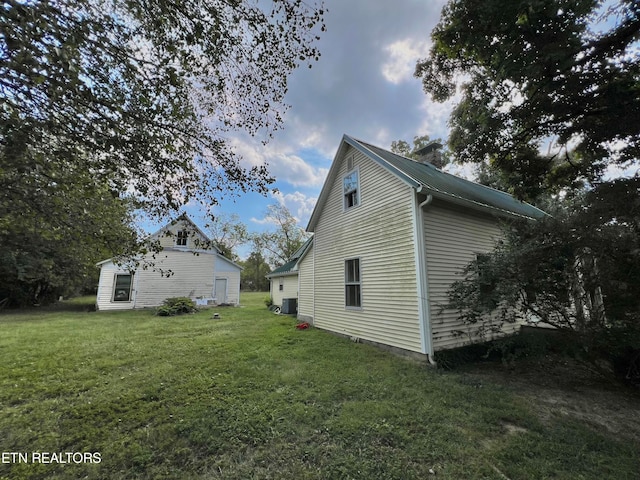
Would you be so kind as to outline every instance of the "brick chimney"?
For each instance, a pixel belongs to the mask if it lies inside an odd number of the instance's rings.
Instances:
[[[414,153],[417,157],[417,161],[421,163],[430,164],[440,169],[444,166],[441,149],[443,145],[437,141],[433,141],[428,144],[420,149],[415,151]]]

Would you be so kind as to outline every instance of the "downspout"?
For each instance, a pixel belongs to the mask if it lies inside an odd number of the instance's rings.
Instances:
[[[428,288],[427,267],[425,246],[423,208],[427,207],[433,200],[433,195],[429,193],[424,201],[418,204],[416,215],[416,256],[418,264],[419,304],[421,311],[421,327],[423,347],[430,365],[438,366],[434,359],[434,354],[431,339],[431,324],[430,309],[428,295]],[[416,191],[416,204],[418,200],[417,194],[421,192],[423,187],[421,185]]]
[[[132,292],[134,296],[133,303],[133,307],[131,308],[135,309],[137,304],[138,296],[139,276],[139,270],[137,267],[133,274],[134,278],[134,283],[133,292]]]
[[[298,320],[300,299],[300,271],[298,267],[297,269],[298,274],[297,277],[297,282],[296,303],[296,320]],[[298,265],[298,262],[294,267],[295,270]]]
[[[316,300],[315,277],[315,248],[316,250],[315,243],[315,232],[314,237],[311,244],[312,252],[311,251],[312,257],[312,286],[313,298],[312,313],[313,319],[311,323],[315,326],[316,314]]]

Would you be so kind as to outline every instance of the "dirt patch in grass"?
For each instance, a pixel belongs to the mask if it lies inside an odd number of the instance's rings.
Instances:
[[[460,371],[469,376],[476,382],[502,385],[515,395],[525,399],[538,414],[542,421],[548,424],[558,417],[567,416],[580,420],[600,432],[607,432],[616,437],[640,443],[640,388],[626,386],[607,378],[595,369],[573,359],[557,355],[548,355],[540,358],[529,360],[520,360],[512,365],[506,366],[500,362],[480,362],[461,367]]]

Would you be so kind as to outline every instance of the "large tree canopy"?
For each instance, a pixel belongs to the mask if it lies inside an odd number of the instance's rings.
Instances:
[[[640,278],[636,273],[640,267],[640,175],[613,180],[605,175],[607,166],[629,167],[640,158],[640,2],[628,0],[519,0],[506,2],[497,0],[451,0],[444,8],[440,22],[432,32],[433,45],[430,58],[419,62],[416,69],[426,92],[439,101],[461,95],[451,117],[450,149],[456,160],[476,162],[482,165],[480,181],[508,190],[549,210],[552,215],[546,219],[507,226],[502,243],[491,253],[479,254],[449,291],[450,306],[458,310],[461,319],[476,326],[479,333],[499,329],[502,322],[526,320],[573,332],[587,356],[607,355],[623,361],[626,376],[633,370],[636,381],[640,356]]]
[[[323,10],[298,0],[245,1],[237,0],[140,1],[120,0],[7,0],[0,8],[0,226],[4,253],[0,258],[0,299],[22,304],[73,291],[79,280],[95,269],[95,262],[119,254],[136,252],[136,239],[131,226],[131,207],[143,208],[156,221],[176,214],[189,202],[198,201],[210,208],[224,195],[253,191],[265,193],[273,181],[264,165],[243,166],[228,142],[229,132],[240,130],[266,139],[281,125],[288,75],[301,64],[309,65],[320,56],[313,44],[322,25]]]
[[[444,8],[440,22],[432,32],[433,44],[430,57],[417,63],[416,76],[421,77],[425,91],[439,102],[456,95],[458,84],[462,84],[462,97],[451,117],[452,132],[449,141],[454,156],[462,161],[490,162],[503,174],[512,191],[522,197],[533,199],[544,189],[575,184],[578,180],[598,180],[608,164],[623,165],[640,157],[640,46],[640,5],[637,1],[621,0],[603,3],[596,0],[520,0],[507,2],[496,0],[449,1]]]
[[[132,213],[134,206],[130,199],[122,198],[105,186],[96,185],[90,173],[79,169],[70,169],[65,172],[50,172],[45,162],[38,176],[26,176],[20,181],[7,187],[11,189],[0,193],[0,242],[3,247],[0,256],[0,302],[15,306],[30,304],[41,304],[55,300],[59,297],[84,292],[89,293],[97,284],[98,271],[95,264],[120,252],[133,251],[137,243],[137,236],[133,226]]]
[[[313,45],[324,12],[298,0],[274,0],[266,2],[226,0],[152,1],[98,0],[24,1],[8,0],[0,9],[0,190],[27,176],[37,175],[45,162],[52,171],[79,167],[117,192],[129,191],[146,202],[147,211],[160,217],[175,212],[194,197],[210,205],[227,191],[266,190],[272,181],[264,165],[243,168],[225,139],[227,132],[238,129],[254,134],[264,130],[265,138],[281,125],[288,75],[301,64],[309,64],[320,55]]]
[[[276,267],[280,266],[288,262],[296,251],[300,249],[309,236],[298,224],[298,221],[283,204],[275,203],[268,206],[265,216],[265,220],[276,227],[258,234],[253,234],[254,251],[260,251],[264,253],[265,258],[271,266]]]

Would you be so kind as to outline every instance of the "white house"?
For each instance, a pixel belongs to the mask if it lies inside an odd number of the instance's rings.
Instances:
[[[185,214],[150,236],[149,241],[157,241],[163,249],[152,259],[150,254],[140,259],[140,266],[132,271],[125,265],[119,265],[112,259],[105,260],[97,264],[100,268],[100,274],[96,304],[97,310],[117,310],[160,306],[167,297],[189,297],[199,305],[214,304],[239,304],[241,267],[225,257],[215,248],[202,248],[211,241]],[[144,267],[147,262],[153,262],[154,266]]]
[[[283,303],[283,299],[299,299],[302,280],[299,275],[300,266],[312,249],[313,241],[312,236],[293,254],[287,263],[275,269],[266,276],[270,281],[270,294],[273,304],[278,307],[282,307]],[[304,288],[308,285],[305,283],[302,294],[305,296],[312,294],[312,291],[307,292]]]
[[[460,346],[477,340],[469,328],[458,320],[455,311],[441,309],[447,301],[447,291],[465,265],[479,254],[491,250],[501,235],[500,224],[515,218],[535,219],[544,216],[544,212],[505,193],[443,172],[427,162],[415,161],[344,135],[307,228],[314,236],[313,247],[298,264],[298,319],[312,322],[317,327],[364,340],[427,356],[431,359],[436,351]]]

